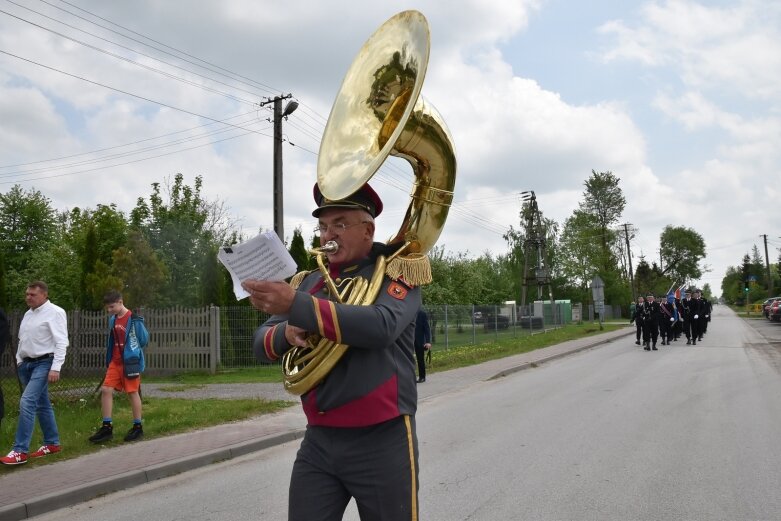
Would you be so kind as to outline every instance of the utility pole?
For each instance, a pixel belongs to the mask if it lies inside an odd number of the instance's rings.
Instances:
[[[629,229],[628,227],[633,225],[630,223],[624,223],[623,225],[625,233],[625,240],[627,251],[627,255],[629,267],[630,287],[632,295],[632,301],[636,303],[636,293],[633,274],[632,259],[630,247],[629,236]]]
[[[766,265],[767,287],[768,293],[768,297],[772,297],[774,292],[773,283],[770,270],[769,261],[767,241],[767,234],[763,234],[759,236],[764,238],[764,243],[765,255]]]
[[[537,285],[537,299],[543,301],[543,287],[547,285],[548,295],[550,300],[553,324],[557,324],[557,314],[552,291],[551,276],[547,252],[545,230],[543,226],[541,214],[538,207],[534,191],[525,191],[521,193],[523,202],[528,204],[526,211],[526,238],[524,242],[524,265],[520,306],[522,310],[525,307],[530,285]],[[529,274],[532,261],[534,257],[534,275]],[[532,315],[531,307],[528,314]]]
[[[298,108],[298,102],[294,101],[289,102],[283,112],[282,107],[282,101],[291,98],[293,94],[289,94],[268,98],[260,104],[261,107],[273,102],[273,119],[274,137],[273,160],[273,199],[274,229],[281,241],[284,241],[283,206],[283,175],[282,144],[283,140],[282,133],[282,118],[287,119],[288,116]]]

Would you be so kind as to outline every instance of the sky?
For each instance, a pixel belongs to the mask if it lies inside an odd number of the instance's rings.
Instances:
[[[781,225],[773,212],[778,205],[781,156],[781,3],[771,0],[658,1],[470,0],[437,1],[293,0],[185,0],[114,2],[95,0],[0,0],[0,194],[16,185],[41,191],[58,211],[114,203],[127,214],[156,182],[164,185],[179,172],[190,186],[202,175],[204,197],[220,203],[246,236],[273,228],[273,131],[270,98],[290,94],[300,107],[283,123],[284,225],[287,238],[299,226],[307,239],[316,224],[311,214],[320,138],[342,79],[366,39],[390,17],[409,8],[423,12],[431,29],[431,51],[422,94],[442,115],[453,137],[458,163],[454,202],[438,243],[448,253],[505,255],[509,248],[502,235],[512,226],[518,229],[522,191],[534,190],[542,214],[562,224],[583,199],[584,185],[592,170],[616,174],[627,203],[619,224],[630,223],[632,259],[659,263],[659,237],[665,226],[686,226],[706,240],[705,275],[693,284],[709,284],[717,296],[727,267],[737,266],[756,244],[763,258],[766,234],[770,263],[779,259]],[[408,205],[413,173],[404,161],[390,157],[370,182],[386,204],[376,232],[381,241],[395,235]]]

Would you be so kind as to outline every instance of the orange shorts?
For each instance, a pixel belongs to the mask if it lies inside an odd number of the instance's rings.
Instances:
[[[103,384],[104,387],[112,387],[116,390],[128,393],[138,392],[140,388],[141,377],[134,378],[130,379],[125,377],[124,372],[124,368],[121,359],[117,360],[113,358],[107,370]]]

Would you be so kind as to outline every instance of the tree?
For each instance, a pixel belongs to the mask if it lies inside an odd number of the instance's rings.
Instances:
[[[126,244],[128,233],[128,223],[123,213],[117,209],[114,203],[108,206],[99,204],[95,210],[74,208],[68,216],[68,230],[66,234],[66,238],[77,255],[80,268],[79,283],[79,305],[84,309],[101,309],[103,305],[102,300],[103,293],[96,294],[88,288],[87,277],[95,272],[98,262],[102,263],[102,270],[108,269],[113,261],[113,251]],[[120,289],[111,287],[108,289]]]
[[[602,252],[598,238],[600,234],[598,228],[594,226],[593,220],[586,213],[576,210],[565,222],[561,235],[559,252],[561,270],[564,277],[579,290],[581,299],[588,300],[588,289],[591,282],[599,270],[598,261]]]
[[[667,224],[660,236],[660,245],[661,255],[665,262],[665,266],[662,273],[678,284],[701,278],[703,272],[699,265],[701,260],[705,257],[705,243],[701,235],[692,229],[684,227],[675,227]]]
[[[656,284],[656,275],[653,270],[646,260],[644,256],[641,256],[636,269],[635,276],[635,281],[638,291],[638,296],[645,296],[650,291],[652,291]]]
[[[0,194],[0,250],[3,256],[4,271],[0,273],[0,277],[7,292],[3,296],[2,300],[10,306],[24,301],[23,297],[26,286],[32,279],[28,280],[30,265],[36,256],[51,247],[58,237],[57,215],[50,202],[40,191],[32,189],[25,192],[19,185],[14,185],[6,194]]]
[[[613,228],[618,221],[626,205],[626,201],[619,185],[620,179],[610,172],[597,172],[593,170],[591,176],[584,182],[585,190],[579,206],[565,222],[560,241],[561,271],[564,276],[570,275],[577,283],[581,299],[589,300],[588,287],[594,275],[599,275],[605,283],[605,298],[608,303],[623,302],[631,299],[631,291],[618,262],[623,247],[619,235]]]
[[[732,266],[727,268],[725,276],[722,280],[721,285],[721,294],[725,301],[731,304],[736,304],[744,298],[744,283],[740,269]]]
[[[116,280],[122,281],[121,290],[125,301],[131,305],[137,307],[152,305],[163,305],[160,290],[166,282],[167,268],[141,233],[133,230],[128,237],[127,245],[119,248],[113,253],[113,260],[110,274],[113,278],[112,283]],[[97,293],[102,297],[105,292],[110,289],[121,289],[107,284],[111,279],[107,278],[93,286],[93,294]]]
[[[299,271],[307,271],[316,268],[316,266],[312,256],[306,248],[300,226],[294,230],[294,231],[289,250],[290,254],[296,263]]]
[[[584,198],[579,205],[580,209],[595,219],[597,228],[603,231],[608,231],[620,218],[626,205],[626,200],[619,185],[620,179],[609,171],[598,173],[592,169],[592,174],[585,184]],[[606,244],[607,235],[604,239]]]
[[[173,305],[196,306],[211,303],[206,300],[219,292],[219,288],[206,288],[205,284],[219,284],[219,277],[204,277],[216,248],[224,242],[226,229],[215,225],[223,221],[212,216],[215,208],[222,209],[221,205],[210,203],[201,197],[202,177],[196,176],[194,187],[184,184],[183,175],[179,173],[168,187],[168,203],[164,202],[159,183],[152,183],[153,190],[148,203],[141,197],[131,214],[131,226],[141,230],[161,261],[165,264],[168,275],[167,284],[161,288],[158,303],[164,306]]]

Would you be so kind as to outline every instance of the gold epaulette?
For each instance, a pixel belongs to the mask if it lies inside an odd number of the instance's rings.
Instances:
[[[306,276],[315,270],[311,270],[309,271],[302,271],[295,274],[290,280],[289,284],[293,289],[297,289]]]
[[[385,274],[395,281],[402,277],[409,285],[416,286],[420,286],[430,284],[433,280],[429,258],[427,255],[417,254],[410,254],[403,256],[398,256],[389,261],[386,267]]]

